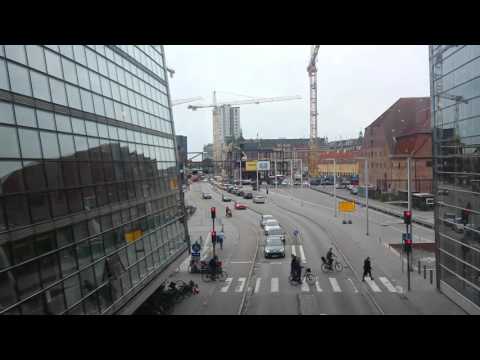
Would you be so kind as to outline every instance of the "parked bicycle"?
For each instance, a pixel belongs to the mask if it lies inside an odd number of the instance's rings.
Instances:
[[[311,268],[306,268],[305,272],[303,276],[300,273],[300,282],[299,279],[294,277],[291,273],[289,277],[289,282],[293,285],[297,285],[304,281],[306,281],[309,285],[313,285],[316,281],[317,280],[317,276],[312,272]],[[303,267],[300,268],[303,269]]]
[[[337,271],[337,272],[341,272],[343,269],[343,264],[338,261],[335,258],[332,262],[331,268],[328,263],[328,262],[324,256],[321,257],[322,263],[321,270],[326,273]]]

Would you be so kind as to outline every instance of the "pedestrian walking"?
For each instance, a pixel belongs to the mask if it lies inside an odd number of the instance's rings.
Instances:
[[[371,272],[371,264],[370,257],[367,257],[364,261],[364,267],[363,265],[364,273],[363,271],[362,281],[365,281],[365,276],[368,275],[372,281],[373,279]]]
[[[222,223],[222,227],[221,230],[217,235],[217,242],[219,243],[221,251],[222,249],[223,251],[223,247],[224,235],[225,237],[224,232],[224,228]]]

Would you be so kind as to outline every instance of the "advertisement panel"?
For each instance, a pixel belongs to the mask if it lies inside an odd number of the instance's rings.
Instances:
[[[257,167],[257,162],[256,160],[254,161],[246,161],[246,171],[255,171],[257,170],[256,165]]]
[[[354,212],[355,210],[355,202],[345,201],[340,201],[338,205],[339,207],[340,212]]]
[[[257,162],[258,170],[261,171],[269,171],[270,169],[270,161],[266,160],[268,161],[259,161]]]

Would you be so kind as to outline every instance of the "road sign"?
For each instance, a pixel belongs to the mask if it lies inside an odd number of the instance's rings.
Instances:
[[[355,210],[355,202],[345,201],[340,201],[338,206],[340,212],[354,212]]]
[[[257,161],[257,170],[260,171],[269,171],[270,169],[270,161],[266,160],[268,161]]]
[[[196,253],[200,251],[201,250],[201,246],[199,244],[195,243],[192,246],[192,253]]]

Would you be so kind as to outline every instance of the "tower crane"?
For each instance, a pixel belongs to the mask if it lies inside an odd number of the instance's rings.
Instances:
[[[203,100],[203,98],[201,97],[194,97],[192,98],[180,99],[172,100],[172,106],[174,106],[186,103],[193,102],[199,100]]]
[[[317,57],[320,45],[311,45],[311,54],[309,64],[307,67],[307,71],[309,76],[310,88],[310,149],[308,161],[308,167],[310,175],[317,176],[317,170],[315,164],[315,153],[317,141],[318,134],[317,133],[317,69],[316,65]]]

